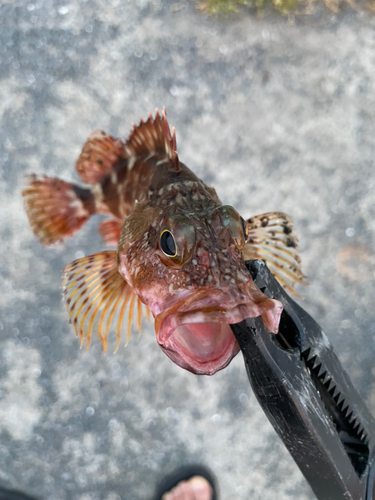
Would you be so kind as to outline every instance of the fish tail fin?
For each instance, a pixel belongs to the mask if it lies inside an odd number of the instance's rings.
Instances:
[[[70,323],[72,323],[82,346],[85,339],[88,350],[93,333],[97,334],[102,342],[104,351],[107,351],[109,332],[115,332],[117,340],[116,352],[120,344],[122,330],[126,327],[127,331],[126,345],[130,339],[132,326],[134,322],[141,328],[141,313],[146,314],[145,307],[118,271],[117,251],[105,251],[75,260],[64,269],[62,286],[64,299],[69,316]]]
[[[259,215],[250,218],[246,222],[248,233],[247,241],[243,251],[244,260],[257,259],[261,259],[265,261],[268,267],[280,283],[284,287],[295,296],[299,296],[294,290],[295,284],[299,283],[307,285],[308,284],[301,268],[301,263],[300,252],[297,239],[293,231],[293,223],[291,218],[285,214],[280,212],[271,212]]]
[[[50,245],[59,242],[72,235],[81,228],[83,224],[87,221],[91,214],[95,213],[95,197],[91,190],[82,188],[73,184],[58,179],[33,175],[29,177],[29,182],[22,194],[24,201],[26,210],[30,224],[34,233],[44,245]]]
[[[84,182],[90,184],[95,184],[100,183],[105,176],[113,171],[116,165],[120,165],[122,161],[125,162],[125,155],[124,144],[121,139],[113,137],[101,130],[96,130],[89,136],[82,149],[82,151],[76,163],[76,170]]]

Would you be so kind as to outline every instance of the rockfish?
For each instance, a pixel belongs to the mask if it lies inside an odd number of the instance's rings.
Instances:
[[[135,127],[125,142],[102,131],[95,131],[83,146],[76,168],[83,181],[91,187],[81,187],[63,180],[33,175],[23,193],[26,209],[32,229],[43,244],[51,245],[73,235],[93,215],[101,212],[110,217],[99,225],[99,230],[107,245],[117,246],[117,250],[107,250],[75,260],[65,268],[63,280],[64,298],[71,322],[82,343],[85,338],[89,347],[93,332],[99,336],[106,351],[109,332],[116,332],[118,348],[122,331],[127,325],[127,342],[134,319],[141,326],[142,315],[151,312],[155,319],[156,339],[163,352],[179,366],[194,373],[211,375],[227,366],[238,352],[239,347],[229,325],[247,318],[261,316],[267,330],[277,334],[282,307],[279,301],[268,298],[254,283],[245,265],[245,259],[263,259],[279,281],[291,292],[296,282],[304,283],[297,241],[290,217],[280,212],[267,213],[244,220],[232,206],[222,205],[213,187],[209,187],[178,159],[175,130],[170,131],[165,112],[161,115],[157,113]]]

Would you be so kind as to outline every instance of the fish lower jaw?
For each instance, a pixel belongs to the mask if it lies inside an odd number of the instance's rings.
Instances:
[[[177,326],[163,342],[158,341],[160,346],[167,356],[179,366],[196,374],[201,374],[212,375],[221,369],[227,366],[233,358],[239,351],[239,346],[232,332],[229,324],[223,323],[188,323]]]
[[[246,315],[240,304],[231,310],[211,309],[195,310],[175,313],[165,318],[156,336],[159,344],[166,355],[179,366],[193,373],[211,375],[226,367],[239,351],[239,347],[230,327],[230,323],[236,323],[243,320]]]

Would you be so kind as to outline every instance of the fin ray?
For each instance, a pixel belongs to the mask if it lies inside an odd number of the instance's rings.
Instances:
[[[248,232],[247,242],[243,251],[244,258],[247,260],[256,258],[265,260],[270,270],[284,287],[293,294],[297,295],[293,288],[296,283],[308,284],[301,268],[301,263],[300,252],[297,239],[293,231],[293,223],[291,218],[285,214],[280,212],[271,212],[259,215],[250,218],[246,221]]]
[[[103,131],[95,130],[88,138],[76,163],[76,170],[84,182],[90,184],[96,184],[101,182],[104,176],[112,172],[115,165],[120,162],[125,160],[124,143],[119,139],[111,136]]]
[[[139,335],[141,333],[142,321],[142,302],[141,302],[138,297],[137,304],[137,323],[138,331]]]
[[[132,156],[138,156],[144,154],[149,154],[153,152],[165,153],[172,162],[176,170],[179,170],[175,131],[173,128],[171,133],[167,119],[165,110],[164,108],[161,116],[156,108],[155,115],[155,119],[150,113],[146,123],[141,118],[139,126],[134,125],[133,130],[129,136],[125,144],[125,150],[127,155]]]
[[[83,226],[83,225],[95,211],[95,202],[93,193],[87,189],[80,188],[71,183],[66,182],[59,179],[33,175],[29,177],[29,183],[22,193],[27,215],[32,229],[34,233],[43,245],[50,245],[61,242],[66,238],[71,236]]]
[[[99,227],[99,231],[103,239],[108,246],[116,246],[118,242],[120,235],[122,227],[118,221],[113,219],[109,219],[102,222]]]
[[[120,312],[117,324],[116,333],[117,337],[116,350],[119,348],[121,335],[121,327],[126,308],[130,298],[130,295],[126,295],[123,301]]]
[[[110,311],[107,323],[105,330],[104,336],[106,344],[107,345],[110,328],[112,324],[115,313],[119,304],[122,299],[123,292],[119,294],[116,300],[113,304],[112,310]],[[118,347],[116,345],[116,351]]]
[[[105,352],[107,349],[108,337],[111,331],[115,332],[117,338],[116,351],[119,346],[122,332],[127,326],[127,343],[130,337],[133,321],[133,311],[136,299],[139,300],[123,277],[119,274],[117,266],[117,251],[105,251],[94,255],[78,259],[67,266],[64,271],[63,278],[63,290],[70,323],[72,323],[82,346],[85,339],[87,349],[89,348],[92,336],[95,332],[99,336]],[[139,326],[139,311],[136,319]]]

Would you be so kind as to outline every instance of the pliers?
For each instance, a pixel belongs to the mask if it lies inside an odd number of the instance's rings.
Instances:
[[[260,318],[247,319],[231,327],[242,351],[249,381],[260,404],[269,420],[289,451],[314,492],[318,500],[375,500],[375,421],[341,365],[325,333],[307,312],[292,300],[272,275],[263,261],[253,260],[245,262],[256,284],[267,297],[279,300],[284,306],[277,335],[267,332]]]

